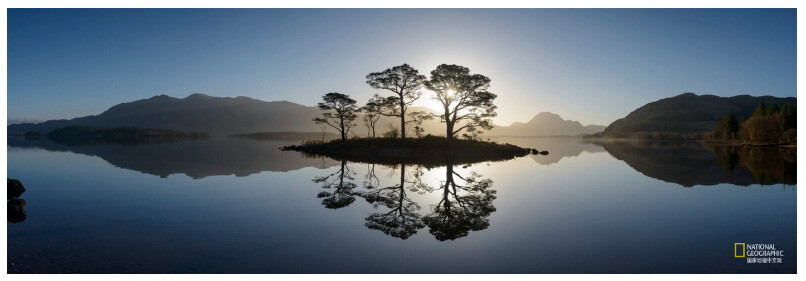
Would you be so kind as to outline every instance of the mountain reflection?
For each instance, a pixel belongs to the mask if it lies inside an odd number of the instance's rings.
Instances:
[[[470,232],[486,229],[489,225],[488,216],[496,210],[492,203],[495,198],[496,191],[492,189],[492,180],[484,178],[474,171],[462,176],[452,164],[431,170],[445,169],[445,173],[433,179],[425,179],[425,168],[417,165],[378,166],[390,170],[386,179],[379,179],[375,164],[368,164],[361,188],[355,183],[357,173],[352,171],[347,161],[341,161],[341,167],[331,174],[313,178],[313,182],[322,184],[322,190],[316,197],[323,198],[322,204],[327,208],[333,209],[345,207],[354,202],[356,198],[362,198],[374,208],[382,211],[372,213],[365,218],[365,226],[370,229],[380,231],[387,235],[405,240],[427,226],[430,233],[439,241],[453,240],[467,236]],[[428,206],[428,212],[422,213],[423,206]],[[440,184],[431,184],[428,180],[436,180]]]
[[[157,176],[164,177],[174,174],[183,174],[196,179],[220,175],[233,175],[241,177],[266,171],[285,172],[307,167],[326,168],[339,165],[339,161],[321,157],[305,157],[297,153],[279,151],[279,147],[292,144],[298,144],[299,140],[259,140],[244,138],[215,137],[196,140],[177,140],[169,142],[90,143],[55,142],[47,137],[32,138],[8,137],[8,147],[39,148],[51,151],[75,153],[99,157],[114,166]],[[557,164],[562,158],[578,156],[583,152],[595,153],[605,151],[602,147],[594,144],[583,143],[578,139],[540,138],[496,138],[500,142],[506,142],[527,147],[535,147],[550,151],[550,155],[530,155],[535,162],[542,165]]]
[[[591,153],[599,153],[605,151],[603,147],[592,143],[584,142],[580,137],[492,137],[492,139],[500,143],[508,143],[524,147],[533,147],[542,150],[550,151],[548,155],[529,155],[535,162],[541,165],[550,165],[559,163],[563,158],[579,156],[582,152]]]
[[[280,151],[279,147],[298,142],[280,141],[269,141],[223,137],[200,140],[186,140],[163,143],[148,143],[75,145],[54,142],[47,138],[29,139],[9,137],[8,142],[9,147],[37,147],[52,151],[64,151],[99,157],[115,166],[161,177],[166,177],[172,174],[184,174],[195,179],[219,175],[233,175],[241,177],[266,171],[279,171],[284,172],[309,167],[325,168],[337,165],[337,161],[324,158],[303,158],[299,154]]]
[[[724,183],[745,186],[756,184],[770,185],[779,183],[796,185],[796,149],[790,148],[747,146],[706,145],[696,142],[646,142],[640,141],[626,142],[606,142],[600,143],[613,157],[623,161],[637,171],[647,176],[664,181],[678,184],[687,187],[698,185],[715,185]]]

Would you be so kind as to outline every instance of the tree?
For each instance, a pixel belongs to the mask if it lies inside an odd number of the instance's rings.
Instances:
[[[376,136],[376,124],[380,118],[382,114],[383,106],[383,101],[376,96],[367,102],[367,104],[360,109],[364,114],[363,119],[364,123],[367,127],[368,131],[368,136],[371,134],[374,139]]]
[[[762,116],[766,114],[767,114],[767,108],[766,104],[763,99],[760,104],[754,111],[752,114],[752,117],[758,116]]]
[[[425,131],[425,129],[421,126],[424,121],[433,119],[435,117],[431,114],[427,113],[423,111],[414,111],[407,114],[410,118],[410,121],[406,121],[414,126],[410,126],[410,127],[418,138],[422,137],[422,136]]]
[[[357,111],[359,110],[356,105],[356,101],[352,99],[347,95],[334,92],[335,93],[329,93],[323,96],[323,102],[319,103],[318,104],[319,109],[328,111],[332,110],[336,112],[328,112],[322,113],[322,117],[317,117],[312,120],[318,124],[325,124],[338,130],[341,135],[342,141],[346,140],[347,134],[351,128],[355,127],[354,121],[357,119]]]
[[[409,106],[422,95],[419,90],[426,78],[424,75],[420,75],[418,71],[407,64],[402,65],[393,67],[380,72],[375,72],[371,73],[366,76],[366,83],[375,89],[383,89],[393,92],[396,96],[385,97],[378,100],[378,103],[387,109],[388,111],[382,113],[383,115],[400,117],[401,123],[401,138],[406,138],[406,111]]]
[[[320,126],[320,127],[322,139],[322,142],[325,142],[325,139],[327,131],[327,126],[325,125],[324,125]]]
[[[717,137],[723,139],[731,139],[735,138],[737,133],[739,130],[739,124],[733,112],[729,112],[717,123],[716,132],[715,132]]]
[[[440,102],[444,110],[439,117],[441,122],[446,123],[446,135],[448,139],[454,139],[456,134],[466,129],[475,136],[479,133],[478,128],[491,129],[493,124],[489,118],[497,115],[495,111],[497,107],[492,103],[497,96],[487,91],[491,79],[481,74],[471,74],[468,68],[462,66],[442,64],[432,71],[430,79],[424,82],[425,87],[434,92],[433,98]],[[457,124],[462,126],[456,128]]]

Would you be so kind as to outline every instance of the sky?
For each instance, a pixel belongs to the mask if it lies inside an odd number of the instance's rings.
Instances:
[[[98,114],[116,104],[163,94],[181,98],[196,92],[216,96],[246,96],[268,101],[285,100],[313,107],[327,92],[345,93],[363,103],[375,93],[388,95],[365,84],[365,75],[407,62],[425,75],[442,63],[461,65],[492,79],[490,91],[498,95],[496,124],[507,125],[515,121],[526,122],[539,112],[548,111],[582,123],[606,125],[649,102],[687,92],[720,96],[753,95],[796,96],[796,9],[9,9],[7,24],[8,118],[41,120],[70,118]],[[433,103],[426,92],[418,103],[427,107]]]

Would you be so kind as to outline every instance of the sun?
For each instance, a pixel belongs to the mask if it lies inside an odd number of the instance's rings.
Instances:
[[[443,112],[444,110],[443,104],[438,100],[433,97],[435,96],[434,91],[426,90],[422,92],[421,98],[415,102],[415,106],[423,107],[437,112]],[[454,89],[449,89],[445,92],[450,99],[452,97],[456,94]]]

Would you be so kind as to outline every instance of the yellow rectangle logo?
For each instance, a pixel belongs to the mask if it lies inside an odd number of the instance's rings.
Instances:
[[[742,258],[746,256],[746,244],[744,243],[735,243],[734,246],[734,257],[737,258]]]

